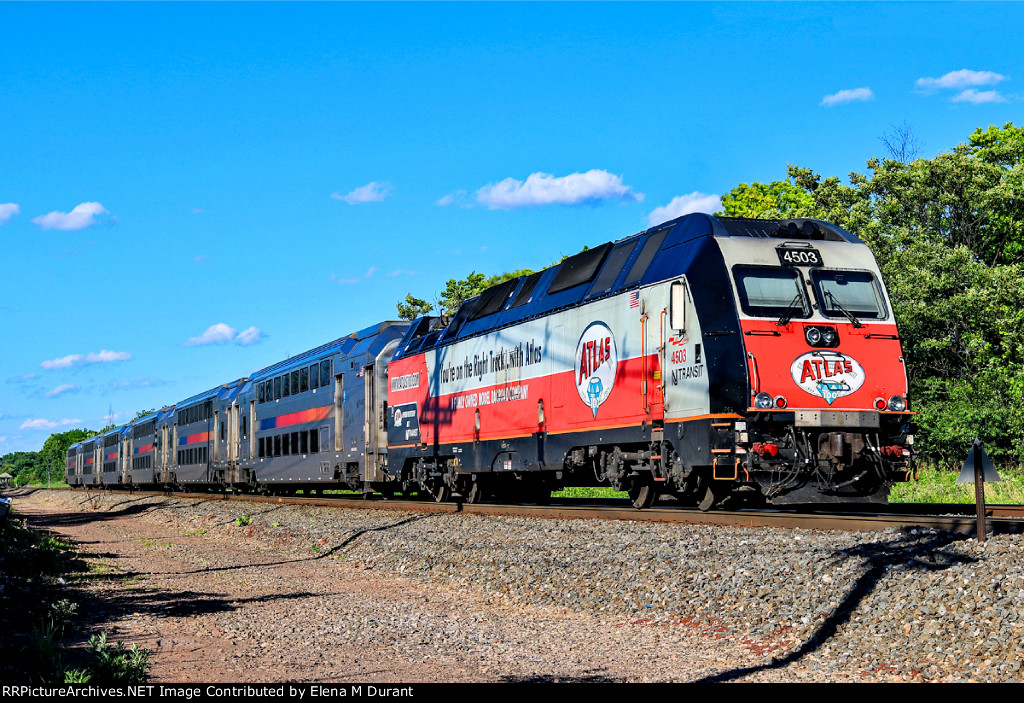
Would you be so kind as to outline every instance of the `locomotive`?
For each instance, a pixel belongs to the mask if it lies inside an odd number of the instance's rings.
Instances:
[[[478,502],[489,498],[541,502],[563,486],[606,485],[627,492],[634,506],[645,509],[664,493],[705,510],[738,500],[776,505],[830,502],[885,502],[891,484],[914,476],[913,438],[902,347],[889,300],[873,255],[857,236],[823,220],[755,220],[690,214],[621,240],[585,250],[545,270],[501,283],[464,302],[450,319],[425,315],[411,322],[381,323],[204,393],[70,448],[67,481],[72,485],[206,486],[258,491],[339,488]]]

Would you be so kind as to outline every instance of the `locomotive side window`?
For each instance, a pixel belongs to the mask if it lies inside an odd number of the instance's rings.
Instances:
[[[519,292],[514,299],[510,309],[518,307],[528,302],[532,299],[532,293],[543,272],[537,272],[527,276]]]
[[[798,270],[780,268],[736,266],[733,270],[742,308],[747,315],[762,317],[776,317],[785,316],[801,318],[807,318],[812,314]]]
[[[670,297],[670,324],[673,329],[682,332],[686,330],[686,312],[687,296],[685,284],[681,281],[676,281],[671,284]]]
[[[868,271],[813,270],[811,276],[822,314],[831,317],[847,317],[851,314],[859,318],[881,319],[886,317],[886,309],[875,277]]]
[[[631,268],[629,274],[623,283],[623,287],[627,287],[639,282],[654,258],[662,243],[667,235],[668,230],[662,230],[649,236],[649,237],[638,257]]]
[[[588,294],[587,298],[601,295],[610,291],[622,270],[627,260],[636,247],[637,240],[617,244],[608,257]]]

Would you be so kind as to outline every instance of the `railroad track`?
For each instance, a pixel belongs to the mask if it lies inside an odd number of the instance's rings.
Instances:
[[[960,504],[895,504],[884,506],[842,506],[839,512],[834,506],[807,507],[803,510],[746,510],[701,512],[695,508],[663,505],[640,511],[614,500],[553,499],[550,505],[469,504],[458,502],[441,503],[419,500],[393,500],[319,496],[266,496],[251,494],[134,491],[135,495],[196,499],[371,509],[504,516],[516,516],[567,519],[595,519],[725,526],[798,528],[826,530],[871,531],[905,527],[929,527],[969,536],[977,534],[975,506]],[[985,506],[989,534],[1024,534],[1024,506],[1016,505]]]

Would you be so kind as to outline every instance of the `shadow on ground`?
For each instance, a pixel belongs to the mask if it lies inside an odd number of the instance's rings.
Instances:
[[[890,540],[863,544],[837,552],[832,559],[837,562],[858,557],[864,562],[864,570],[832,613],[800,646],[785,656],[776,658],[762,665],[732,669],[697,680],[696,683],[714,683],[732,681],[763,671],[783,668],[798,661],[829,643],[837,634],[840,628],[849,622],[854,611],[875,588],[883,576],[893,568],[916,571],[941,571],[958,564],[977,562],[976,558],[942,551],[950,544],[966,540],[967,537],[950,533],[922,534],[916,528],[903,528],[900,535]]]

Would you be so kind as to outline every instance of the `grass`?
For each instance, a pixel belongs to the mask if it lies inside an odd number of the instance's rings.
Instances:
[[[893,486],[888,500],[892,503],[959,503],[973,504],[975,500],[975,487],[973,483],[957,484],[959,470],[941,470],[933,468],[925,468],[918,471],[918,480],[905,483],[898,483]],[[1024,504],[1024,475],[1019,470],[1000,470],[1000,482],[985,483],[985,504]]]
[[[73,600],[81,596],[75,587],[76,576],[86,571],[105,574],[113,569],[102,560],[87,562],[74,545],[52,536],[43,535],[27,528],[24,517],[12,510],[7,520],[0,522],[0,590],[4,602],[0,612],[0,679],[5,683],[57,684],[66,682],[115,683],[143,684],[148,678],[150,652],[135,646],[125,650],[124,644],[108,645],[105,633],[93,636],[87,653],[69,649],[66,644],[69,634],[82,628],[78,604]]]

